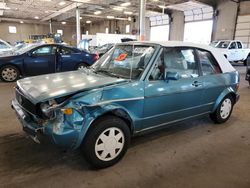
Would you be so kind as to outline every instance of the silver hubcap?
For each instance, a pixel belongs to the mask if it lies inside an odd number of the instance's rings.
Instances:
[[[84,70],[85,68],[86,67],[82,65],[78,67],[78,70]]]
[[[105,130],[100,134],[96,142],[95,147],[95,151],[96,155],[100,160],[105,161],[109,161],[114,159],[119,155],[122,150],[124,146],[124,135],[122,131],[118,128],[113,127]]]
[[[7,81],[12,81],[16,79],[17,77],[17,71],[15,69],[8,67],[3,69],[1,75],[2,73],[2,78]]]
[[[231,111],[232,105],[232,103],[230,99],[226,98],[222,103],[220,111],[220,114],[222,119],[226,119],[229,115]]]

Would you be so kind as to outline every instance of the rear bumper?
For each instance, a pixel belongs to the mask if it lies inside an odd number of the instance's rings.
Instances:
[[[236,102],[235,102],[236,104],[239,100],[240,99],[240,95],[238,94],[236,94]]]

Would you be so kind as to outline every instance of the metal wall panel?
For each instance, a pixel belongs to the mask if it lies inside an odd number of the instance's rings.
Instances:
[[[235,40],[241,40],[243,43],[245,47],[250,48],[250,15],[245,15],[243,16],[238,16],[237,21],[237,23],[235,33]]]

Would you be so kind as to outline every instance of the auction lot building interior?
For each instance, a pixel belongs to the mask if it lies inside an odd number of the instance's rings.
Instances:
[[[250,1],[246,0],[69,0],[0,0],[0,187],[122,187],[225,188],[250,188],[250,95]]]

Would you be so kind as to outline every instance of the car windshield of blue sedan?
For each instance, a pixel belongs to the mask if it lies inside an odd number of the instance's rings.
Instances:
[[[154,46],[144,45],[118,45],[112,50],[105,54],[94,66],[95,72],[97,73],[101,73],[105,74],[109,76],[113,76],[122,78],[131,79],[136,79],[140,78],[141,75],[145,69],[149,62],[153,54],[154,54],[155,48]]]

